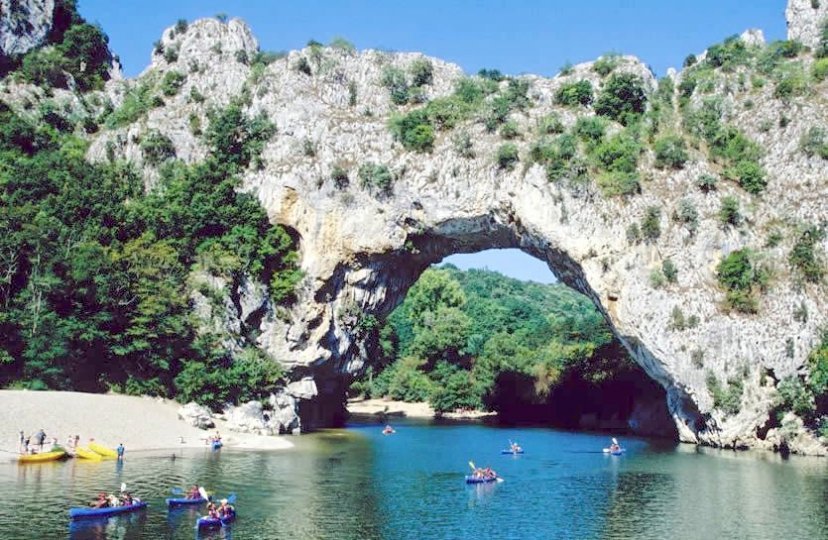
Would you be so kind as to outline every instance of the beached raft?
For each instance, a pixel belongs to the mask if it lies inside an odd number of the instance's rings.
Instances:
[[[480,484],[497,482],[498,477],[482,477],[471,475],[465,475],[465,482],[468,484]]]
[[[88,446],[90,450],[104,457],[117,458],[117,452],[113,449],[107,447],[94,442],[89,442]]]
[[[236,520],[236,514],[234,511],[232,514],[226,517],[218,518],[202,517],[198,519],[196,525],[197,529],[211,529],[218,528],[229,525],[231,523]]]
[[[134,504],[122,506],[101,508],[97,508],[76,507],[69,510],[70,519],[74,520],[104,518],[115,515],[137,511],[147,507],[147,502],[141,501]]]
[[[79,447],[75,449],[75,456],[84,459],[94,461],[100,461],[104,458],[99,454],[86,447]]]
[[[19,456],[18,461],[20,463],[36,463],[54,461],[61,459],[66,456],[66,452],[63,450],[55,450],[57,451],[45,452],[37,454],[23,455]]]

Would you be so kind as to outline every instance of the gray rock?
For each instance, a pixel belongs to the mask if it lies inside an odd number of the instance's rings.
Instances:
[[[228,429],[233,431],[263,435],[272,435],[277,434],[267,422],[264,417],[264,411],[261,403],[257,401],[251,401],[240,405],[228,407],[224,412],[226,419]]]
[[[289,394],[283,390],[279,390],[274,394],[270,395],[268,401],[271,409],[270,418],[268,422],[278,433],[283,434],[285,433],[298,434],[301,428],[301,422],[298,413],[296,400]]]
[[[286,391],[291,396],[298,399],[310,400],[317,396],[318,392],[316,384],[313,378],[310,377],[306,377],[298,381],[293,382],[287,385]]]
[[[0,0],[0,57],[21,55],[41,45],[45,40],[53,25],[53,19],[55,4],[55,0]]]
[[[805,429],[803,420],[792,412],[788,412],[782,418],[780,427],[769,430],[765,438],[764,446],[770,449],[804,455],[821,456],[828,456],[828,448],[825,443]]]
[[[200,429],[207,429],[215,426],[211,412],[206,408],[194,402],[191,402],[177,409],[178,417],[191,425]]]
[[[812,48],[816,47],[820,42],[822,24],[828,19],[828,2],[821,0],[817,2],[810,0],[789,0],[785,13],[787,25],[787,39],[800,41],[805,45]]]

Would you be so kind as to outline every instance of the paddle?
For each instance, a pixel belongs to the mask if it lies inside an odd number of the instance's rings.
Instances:
[[[203,499],[208,500],[209,500],[209,496],[206,490],[203,486],[202,486],[198,488],[199,493]]]
[[[235,503],[236,499],[236,494],[234,493],[230,493],[232,494],[229,494],[227,498],[226,497],[228,503],[231,504]]]
[[[123,482],[122,481],[120,488],[120,492],[123,493],[126,491],[126,487],[127,487],[125,483]]]

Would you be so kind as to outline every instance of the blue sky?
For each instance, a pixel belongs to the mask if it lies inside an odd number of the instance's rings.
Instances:
[[[609,51],[636,55],[662,76],[670,66],[679,67],[685,57],[748,28],[761,28],[768,40],[785,39],[784,0],[597,0],[585,1],[532,0],[423,0],[402,2],[390,0],[293,1],[281,0],[146,0],[131,2],[107,0],[79,0],[79,10],[86,19],[100,23],[109,36],[112,49],[120,56],[127,76],[137,75],[149,62],[152,46],[164,29],[180,18],[192,20],[222,13],[247,20],[264,50],[274,51],[301,48],[312,38],[325,43],[338,35],[347,38],[359,48],[378,48],[401,51],[420,51],[458,64],[471,74],[482,68],[496,68],[507,74],[534,73],[552,77],[563,64],[591,60]],[[461,268],[487,267],[517,278],[545,282],[554,279],[546,265],[513,249],[451,257],[447,260]]]

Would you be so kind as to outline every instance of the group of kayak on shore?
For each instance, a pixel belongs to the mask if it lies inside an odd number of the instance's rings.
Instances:
[[[23,430],[19,430],[19,453],[24,456],[50,453],[48,452],[62,451],[66,452],[70,455],[76,456],[80,445],[80,435],[69,435],[63,448],[59,445],[57,437],[48,438],[45,431],[42,427],[33,435],[26,435]],[[116,449],[113,456],[120,460],[124,458],[125,448],[121,442]],[[95,438],[89,438],[90,444],[94,442]]]

